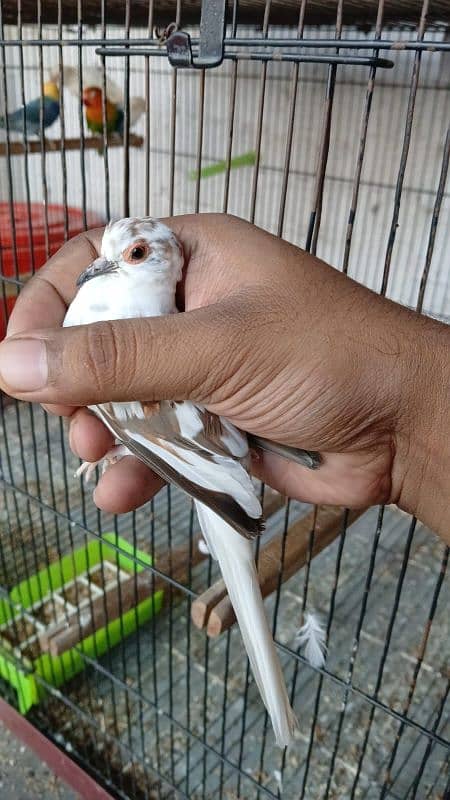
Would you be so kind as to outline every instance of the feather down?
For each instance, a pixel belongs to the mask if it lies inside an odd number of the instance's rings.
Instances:
[[[295,636],[295,641],[298,646],[304,648],[304,653],[305,657],[313,667],[320,668],[324,666],[327,648],[326,643],[326,634],[324,628],[316,614],[309,612],[306,614],[304,623]]]

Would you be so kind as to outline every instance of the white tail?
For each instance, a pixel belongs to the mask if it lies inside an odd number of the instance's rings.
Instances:
[[[195,501],[199,522],[211,556],[218,561],[238,623],[253,673],[262,698],[271,719],[277,743],[281,747],[287,746],[291,743],[297,723],[289,701],[281,668],[266,616],[258,580],[251,542],[247,540],[211,510],[199,502]]]

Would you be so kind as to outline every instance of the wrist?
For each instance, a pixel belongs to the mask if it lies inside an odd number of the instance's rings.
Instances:
[[[408,328],[407,358],[405,362],[404,387],[402,409],[398,419],[398,427],[395,434],[395,454],[393,472],[394,499],[400,508],[413,514],[450,544],[450,327],[425,317],[410,317]]]

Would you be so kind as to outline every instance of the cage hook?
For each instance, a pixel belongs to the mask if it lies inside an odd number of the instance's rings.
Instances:
[[[167,38],[167,53],[170,64],[175,67],[204,69],[218,66],[222,63],[224,55],[225,22],[226,14],[226,0],[203,0],[202,4],[200,26],[200,35],[198,53],[194,58],[190,36],[187,32],[180,30],[173,30]]]
[[[157,41],[159,46],[162,46],[166,44],[168,39],[174,32],[178,31],[178,25],[176,22],[172,22],[164,28],[159,28],[158,26],[154,26],[153,33],[154,37]]]

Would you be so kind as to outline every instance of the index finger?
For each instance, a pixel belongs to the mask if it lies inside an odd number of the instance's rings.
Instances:
[[[68,241],[26,284],[20,293],[8,323],[7,336],[32,330],[38,328],[50,328],[62,325],[67,308],[76,293],[76,279],[82,270],[98,256],[104,228],[88,230]]]

